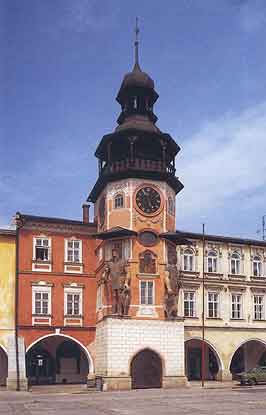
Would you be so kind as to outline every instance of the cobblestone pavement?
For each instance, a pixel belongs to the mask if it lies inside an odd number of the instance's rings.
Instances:
[[[190,414],[233,415],[237,414],[246,415],[266,415],[266,386],[257,386],[255,387],[235,387],[216,389],[202,389],[198,387],[193,387],[185,389],[169,390],[143,390],[124,392],[109,392],[103,393],[99,392],[79,393],[44,393],[36,392],[32,393],[0,391],[0,415],[37,415],[41,414],[50,415],[142,415],[169,415]]]

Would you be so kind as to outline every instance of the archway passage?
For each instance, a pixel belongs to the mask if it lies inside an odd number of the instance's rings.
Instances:
[[[236,374],[253,368],[257,366],[266,366],[266,346],[264,343],[257,340],[250,340],[245,343],[238,348],[235,352],[232,358],[230,366],[230,371],[232,374],[233,380],[236,376]]]
[[[161,359],[159,355],[153,351],[148,349],[145,349],[136,354],[131,363],[132,390],[133,389],[158,388],[162,388],[162,363]]]
[[[185,359],[186,375],[189,380],[202,380],[202,341],[198,339],[190,339],[185,344]],[[216,353],[212,347],[206,342],[204,344],[204,358],[205,363],[204,368],[204,380],[217,380],[219,370],[221,369],[221,363]]]
[[[0,386],[4,386],[6,385],[6,381],[8,374],[8,359],[5,351],[0,347]]]
[[[41,340],[31,347],[26,354],[26,366],[27,376],[30,384],[34,385],[39,384],[77,384],[86,383],[89,370],[89,362],[85,353],[78,343],[66,337],[54,335],[56,336],[49,336]]]

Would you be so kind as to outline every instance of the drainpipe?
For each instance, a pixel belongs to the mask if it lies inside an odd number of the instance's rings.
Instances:
[[[16,366],[16,375],[17,385],[16,390],[20,392],[20,378],[19,357],[18,336],[18,321],[19,299],[19,231],[22,226],[22,224],[21,217],[19,212],[17,212],[16,215],[16,266],[15,287],[15,344]]]

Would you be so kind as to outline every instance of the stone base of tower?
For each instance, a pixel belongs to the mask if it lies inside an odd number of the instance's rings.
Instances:
[[[126,318],[122,318],[115,316],[107,316],[97,324],[96,331],[96,355],[95,370],[96,376],[102,377],[103,385],[103,390],[126,390],[134,388],[147,388],[152,387],[175,388],[181,386],[185,386],[187,382],[184,371],[184,324],[182,319],[174,320],[141,320]]]

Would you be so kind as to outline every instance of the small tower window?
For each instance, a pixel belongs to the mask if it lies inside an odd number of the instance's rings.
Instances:
[[[173,197],[168,197],[168,212],[170,215],[174,215],[174,209],[175,211],[174,206],[174,202],[172,198]]]
[[[137,109],[137,97],[135,97],[137,96],[133,97],[133,108],[136,109]]]
[[[123,208],[124,206],[124,198],[122,194],[118,194],[115,196],[114,203],[114,208],[116,209]]]

